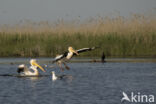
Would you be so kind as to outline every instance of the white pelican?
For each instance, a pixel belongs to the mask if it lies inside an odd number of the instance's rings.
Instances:
[[[62,68],[62,63],[63,63],[66,69],[69,70],[70,69],[66,64],[65,62],[70,60],[74,55],[79,55],[79,53],[80,53],[93,50],[98,47],[87,48],[83,48],[78,50],[74,50],[71,46],[69,47],[68,48],[68,52],[66,52],[63,54],[56,56],[52,63],[57,62],[57,63],[61,70],[61,71],[65,70]]]
[[[72,77],[71,75],[59,75],[61,76],[55,75],[55,72],[54,71],[50,72],[52,73],[52,80],[54,81],[58,79],[60,80],[65,79],[70,79],[71,81]]]
[[[35,59],[31,59],[30,62],[31,65],[28,69],[26,65],[22,64],[18,66],[18,68],[17,72],[21,74],[19,75],[30,76],[38,76],[39,74],[39,72],[37,68],[39,68],[44,72],[46,71],[37,63]]]

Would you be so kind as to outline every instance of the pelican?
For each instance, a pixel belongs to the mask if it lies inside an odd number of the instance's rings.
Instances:
[[[39,74],[39,72],[37,68],[39,68],[44,72],[46,71],[37,63],[35,59],[31,59],[30,61],[30,65],[31,65],[28,69],[27,66],[23,64],[19,65],[18,68],[17,72],[21,74],[19,75],[30,76],[38,76]]]
[[[70,45],[70,47],[68,47],[68,52],[66,52],[63,54],[56,56],[52,63],[55,63],[56,62],[60,68],[62,72],[64,69],[63,67],[62,69],[62,63],[63,63],[66,69],[69,70],[70,69],[66,64],[65,62],[69,61],[74,55],[79,55],[79,53],[80,53],[93,50],[98,47],[87,48],[83,48],[78,50],[73,49]]]
[[[67,79],[72,79],[72,76],[68,75],[59,75],[61,76],[55,75],[55,72],[54,71],[50,72],[52,73],[52,80],[54,81],[60,79],[58,80]]]

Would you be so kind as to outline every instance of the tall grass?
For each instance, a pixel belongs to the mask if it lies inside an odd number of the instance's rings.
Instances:
[[[47,21],[44,21],[37,23],[30,21],[22,21],[15,25],[0,25],[0,57],[6,56],[25,57],[35,57],[44,56],[48,57],[50,56],[54,56],[63,52],[66,51],[68,46],[72,46],[76,49],[85,47],[100,46],[101,48],[91,52],[83,53],[82,56],[88,56],[97,57],[101,55],[103,51],[107,56],[114,57],[155,57],[156,55],[156,16],[149,16],[151,17],[136,14],[132,16],[127,18],[119,16],[114,18],[106,17],[101,17],[91,18],[82,22],[78,20],[70,21],[59,20],[55,23],[51,23]]]

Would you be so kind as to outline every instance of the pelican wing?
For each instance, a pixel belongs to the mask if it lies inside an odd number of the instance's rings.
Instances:
[[[56,56],[55,59],[51,62],[54,63],[62,59],[67,56],[68,52],[64,52],[66,53]]]
[[[77,53],[80,53],[93,50],[99,47],[93,47],[91,48],[84,48],[77,50],[76,49]],[[76,55],[75,52],[74,55]]]
[[[22,67],[19,67],[17,70],[18,73],[30,71],[29,70],[26,66]]]

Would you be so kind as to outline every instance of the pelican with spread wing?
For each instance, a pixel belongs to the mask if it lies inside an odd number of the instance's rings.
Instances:
[[[54,60],[53,61],[54,64],[56,62],[62,71],[64,70],[62,66],[62,62],[63,63],[66,69],[69,70],[70,69],[66,64],[65,62],[69,61],[73,56],[78,55],[80,54],[78,53],[80,53],[93,50],[98,47],[87,48],[83,48],[78,50],[73,49],[72,47],[68,47],[68,52],[66,52],[63,54],[56,56]]]
[[[18,68],[17,72],[20,73],[21,76],[38,76],[39,74],[39,72],[37,68],[39,68],[44,72],[46,71],[37,63],[35,59],[31,59],[30,62],[31,66],[28,68],[26,65],[22,64],[18,66]]]

